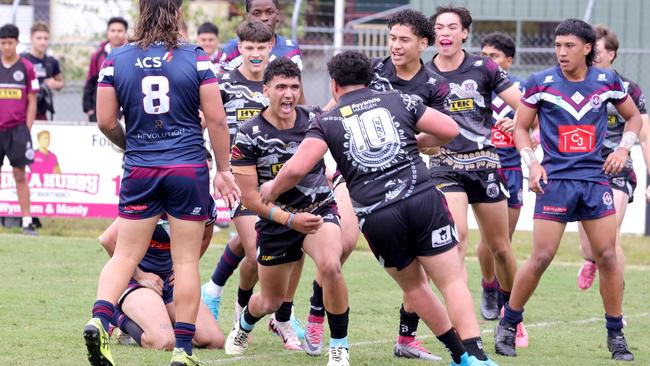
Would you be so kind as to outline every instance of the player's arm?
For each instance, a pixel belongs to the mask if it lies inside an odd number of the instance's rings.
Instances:
[[[603,166],[603,168],[606,174],[615,174],[619,172],[624,168],[627,158],[632,147],[636,142],[643,123],[641,115],[632,98],[627,97],[623,102],[615,105],[616,108],[621,115],[626,121],[621,142],[614,152],[609,155]]]
[[[97,87],[97,107],[96,111],[97,115],[97,123],[98,127],[107,138],[115,145],[123,150],[126,150],[126,138],[124,128],[118,123],[119,103],[115,88],[111,86]]]
[[[44,81],[48,86],[49,88],[53,90],[59,91],[64,88],[64,83],[63,74],[59,72],[55,75],[54,75],[50,78],[44,80]]]
[[[29,130],[31,130],[34,121],[36,116],[37,106],[37,95],[33,93],[29,93],[27,96],[28,102],[26,118],[26,124]]]
[[[287,191],[298,184],[314,167],[325,155],[328,149],[326,142],[320,139],[312,137],[307,137],[300,144],[296,152],[282,167],[274,180],[264,183],[260,190],[262,201],[266,203],[275,201],[279,195]]]
[[[418,150],[425,153],[431,148],[439,147],[451,141],[458,135],[459,131],[458,125],[452,118],[445,114],[432,108],[427,107],[425,112],[419,120],[417,121],[415,126],[421,133],[416,136]]]
[[[514,110],[518,108],[522,94],[518,87],[514,84],[509,87],[497,95],[502,99],[502,100]],[[505,118],[501,118],[495,121],[495,126],[502,131],[508,133],[513,131],[515,123],[513,119],[506,117]]]
[[[225,111],[222,102],[219,87],[217,83],[209,83],[201,86],[200,91],[201,109],[203,112],[210,140],[216,161],[217,171],[214,181],[215,191],[219,193],[229,207],[234,207],[240,196],[240,191],[236,184],[233,176],[230,170],[230,140]]]
[[[255,166],[235,166],[234,169],[236,181],[240,188],[242,193],[242,203],[249,209],[258,214],[258,215],[276,223],[287,226],[300,232],[306,234],[313,234],[319,229],[323,222],[322,217],[307,213],[300,213],[296,214],[290,213],[273,204],[262,202],[261,196],[257,189],[258,179]]]
[[[516,147],[529,170],[529,186],[532,191],[539,194],[544,194],[540,184],[540,178],[546,184],[548,180],[545,169],[540,164],[535,155],[532,147],[534,146],[529,133],[530,129],[534,126],[537,113],[537,109],[533,108],[521,103],[515,114],[515,125],[513,134]]]

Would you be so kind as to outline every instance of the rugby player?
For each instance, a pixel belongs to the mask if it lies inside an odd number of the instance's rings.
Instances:
[[[268,64],[271,47],[270,42],[273,37],[273,32],[267,25],[258,21],[246,21],[237,27],[237,32],[243,63],[233,71],[224,73],[219,76],[219,83],[222,101],[227,115],[231,145],[234,141],[241,124],[258,114],[268,103],[268,97],[263,94],[263,82],[264,70]],[[232,216],[238,235],[230,239],[214,271],[210,281],[202,286],[202,298],[217,320],[221,299],[221,295],[226,282],[241,261],[247,255],[240,268],[240,280],[235,308],[233,325],[237,323],[243,308],[247,305],[257,281],[256,236],[255,226],[257,214],[240,204],[233,212]],[[290,323],[293,304],[292,300],[299,281],[302,265],[296,267],[293,277],[292,285],[288,291],[287,298],[280,309],[271,320],[270,325],[271,329],[280,336],[287,350],[300,350],[301,346],[298,335]]]
[[[326,179],[323,160],[300,182],[291,190],[269,204],[262,203],[258,191],[258,186],[274,177],[285,162],[291,158],[304,138],[313,113],[302,107],[296,107],[300,94],[300,68],[287,58],[278,58],[269,64],[264,73],[264,93],[271,103],[258,115],[241,126],[232,150],[231,162],[238,183],[242,190],[243,204],[258,214],[261,220],[256,224],[258,251],[257,260],[260,291],[253,295],[244,309],[238,323],[227,338],[225,352],[232,355],[243,354],[248,346],[249,333],[263,316],[279,309],[286,296],[295,263],[303,257],[303,251],[311,256],[322,279],[325,306],[331,334],[328,366],[349,366],[347,329],[349,316],[348,293],[341,271],[341,250],[339,220],[334,197]]]
[[[337,104],[331,111],[315,118],[304,141],[290,160],[286,162],[275,179],[262,185],[260,193],[264,202],[274,202],[278,196],[291,189],[318,164],[329,148],[347,185],[359,219],[361,229],[378,261],[401,288],[408,302],[451,353],[453,365],[496,365],[484,354],[477,320],[473,312],[471,296],[462,275],[453,220],[447,208],[443,194],[437,189],[426,166],[420,156],[417,148],[440,146],[452,140],[458,133],[458,126],[449,116],[425,106],[409,95],[394,91],[376,92],[367,88],[373,77],[372,65],[367,57],[357,52],[348,51],[335,56],[328,64],[328,71],[332,79],[331,88]],[[437,308],[438,301],[428,283],[429,276],[444,295],[449,316],[444,308]]]
[[[204,22],[198,27],[197,32],[197,43],[210,57],[212,63],[218,66],[220,63],[222,52],[219,46],[219,30],[217,26],[213,23],[209,22]]]
[[[205,221],[208,216],[209,179],[199,115],[199,107],[204,114],[217,166],[214,188],[230,206],[239,198],[239,190],[230,171],[227,126],[217,82],[208,55],[195,45],[185,43],[180,33],[183,22],[179,0],[142,0],[139,4],[139,14],[131,43],[111,51],[100,72],[97,104],[98,126],[113,143],[125,151],[124,174],[120,191],[118,235],[114,253],[101,272],[92,317],[83,330],[91,365],[114,365],[109,347],[107,329],[119,296],[123,293],[138,263],[142,260],[161,214],[166,211],[170,226],[171,240],[170,249],[174,265],[175,341],[171,366],[200,364],[191,350],[200,298],[198,262]],[[117,122],[117,115],[121,106],[125,113],[126,132]]]
[[[497,354],[516,357],[515,342],[516,327],[523,319],[524,307],[556,253],[567,222],[580,220],[589,239],[594,258],[600,269],[600,289],[605,311],[608,347],[614,360],[630,361],[634,358],[627,345],[622,329],[623,271],[617,258],[616,247],[617,226],[613,196],[606,174],[617,174],[622,170],[642,124],[641,116],[632,99],[627,96],[622,79],[612,70],[592,66],[595,55],[596,34],[590,25],[578,19],[567,19],[556,27],[555,47],[558,65],[530,76],[526,83],[524,96],[517,112],[515,134],[516,145],[529,169],[529,188],[537,194],[534,219],[532,255],[517,273],[509,302],[504,305],[506,313],[495,329],[495,347]],[[619,145],[605,160],[602,154],[608,121],[607,106],[613,104],[626,122]],[[531,148],[529,132],[536,115],[539,119],[540,132],[544,158],[540,165]]]
[[[498,119],[493,125],[491,103],[493,93],[497,94],[505,103],[515,110],[518,105],[521,94],[518,89],[508,78],[508,74],[489,58],[471,55],[463,49],[463,44],[467,39],[472,21],[471,13],[465,7],[439,6],[430,18],[434,25],[437,53],[428,65],[450,82],[450,114],[459,125],[460,133],[458,137],[440,149],[440,153],[431,157],[430,168],[438,189],[443,191],[458,230],[461,265],[465,280],[467,276],[464,259],[468,243],[468,228],[467,217],[468,205],[471,205],[477,220],[482,239],[494,257],[497,278],[500,284],[499,295],[502,302],[507,302],[516,270],[516,261],[511,249],[508,230],[507,189],[497,170],[500,166],[499,157],[491,141],[492,125],[504,132],[512,131],[513,121],[509,118]]]
[[[633,194],[637,182],[631,159],[628,157],[624,168],[617,174],[607,176],[613,192],[614,204],[616,209],[617,229],[616,245],[617,255],[620,265],[624,269],[625,258],[620,243],[620,230],[626,211],[627,205],[633,201]],[[594,66],[604,68],[612,68],[617,55],[619,43],[617,36],[612,30],[603,25],[595,26],[596,37]],[[625,88],[639,110],[643,120],[643,125],[639,136],[644,157],[646,161],[646,165],[650,173],[650,131],[649,133],[650,123],[646,109],[644,93],[636,83],[619,74]],[[589,240],[581,224],[579,226],[581,251],[585,261],[578,272],[578,287],[583,290],[590,288],[595,278],[598,268],[590,248]],[[615,150],[620,143],[626,122],[610,102],[607,106],[608,114],[608,128],[602,151],[604,159]],[[647,188],[646,193],[650,192],[650,188]]]

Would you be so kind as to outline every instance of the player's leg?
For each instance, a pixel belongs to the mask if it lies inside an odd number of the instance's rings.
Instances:
[[[304,264],[304,256],[298,261],[297,261],[292,271],[292,274],[288,286],[286,297],[281,306],[269,319],[269,330],[283,339],[287,339],[287,337],[282,336],[280,331],[276,328],[277,323],[282,323],[289,322],[291,329],[287,329],[291,334],[292,339],[294,334],[299,339],[304,338],[305,332],[298,320],[295,317],[293,313],[293,300],[301,279],[302,272]]]
[[[579,269],[577,277],[578,287],[582,290],[586,290],[591,287],[595,279],[598,267],[594,258],[588,238],[581,221],[578,224],[579,235],[580,251],[584,261]]]
[[[150,288],[140,287],[132,291],[127,291],[121,299],[121,304],[120,309],[123,314],[116,317],[119,328],[130,336],[140,345],[145,348],[164,350],[173,350],[175,338],[173,326],[170,322],[170,317],[167,309],[160,295]],[[135,327],[140,327],[140,331]]]
[[[197,315],[196,326],[196,330],[192,342],[194,346],[208,349],[223,348],[225,339],[223,334],[216,320],[215,320],[206,304],[200,303]],[[173,323],[175,320],[175,307],[173,301],[166,305],[168,314]]]
[[[498,354],[512,357],[516,356],[515,347],[517,325],[523,321],[523,313],[524,307],[536,288],[543,274],[552,261],[556,253],[566,226],[566,222],[554,221],[546,219],[535,219],[533,231],[533,246],[531,256],[519,269],[515,277],[509,302],[504,305],[505,311],[504,317],[500,321],[495,331],[495,349]]]
[[[341,352],[340,358],[345,359],[338,362],[338,364],[345,364],[349,347],[348,336],[349,313],[348,290],[341,271],[342,242],[333,238],[341,238],[341,231],[338,225],[338,218],[333,210],[329,210],[320,214],[326,220],[317,233],[306,236],[303,245],[303,249],[314,261],[322,282],[324,305],[330,330],[330,361]],[[306,347],[309,353],[310,347]]]
[[[467,283],[467,270],[465,264],[465,257],[468,244],[468,222],[467,217],[469,204],[467,193],[459,191],[443,191],[445,200],[447,201],[448,208],[454,221],[456,228],[458,244],[459,258],[461,265],[462,273],[462,277]]]
[[[342,252],[340,261],[342,266],[348,258],[356,246],[358,241],[360,232],[359,227],[359,222],[354,211],[347,187],[345,182],[340,175],[334,178],[333,189],[340,217],[341,229],[341,236]],[[310,308],[306,326],[306,337],[309,337],[306,342],[307,348],[308,353],[314,355],[318,354],[322,351],[324,330],[325,310],[323,299],[323,290],[321,284],[320,272],[316,272],[316,277],[312,285],[312,295],[310,298]]]
[[[202,300],[209,308],[215,320],[218,320],[218,315],[221,301],[221,297],[225,284],[244,257],[244,253],[239,236],[237,235],[230,238],[214,270],[210,280],[201,286],[201,296]]]
[[[482,276],[481,281],[482,295],[481,293],[480,310],[481,316],[486,320],[493,320],[497,319],[499,315],[498,292],[499,285],[495,273],[494,258],[486,244],[481,239],[478,244],[477,249],[477,255]]]
[[[233,324],[238,320],[242,310],[247,304],[253,293],[253,289],[258,280],[256,252],[257,252],[255,224],[257,220],[257,216],[249,215],[242,215],[234,218],[233,222],[240,238],[245,255],[239,266],[239,283],[237,295],[237,299],[235,305]]]
[[[30,132],[25,124],[21,124],[10,129],[5,136],[10,140],[5,143],[5,152],[13,169],[13,177],[16,184],[16,192],[22,216],[22,227],[24,235],[37,235],[32,221],[30,203],[31,202],[25,167],[32,163],[33,155]]]

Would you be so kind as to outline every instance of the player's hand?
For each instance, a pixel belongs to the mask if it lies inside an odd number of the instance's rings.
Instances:
[[[260,188],[260,192],[259,192],[261,199],[264,204],[273,204],[277,198],[279,196],[273,192],[274,185],[274,181],[272,179],[271,181],[265,182]]]
[[[173,286],[175,278],[175,275],[172,271],[172,274],[168,276],[167,281],[167,283],[170,285],[168,286]]]
[[[629,153],[627,149],[619,147],[612,153],[608,156],[603,166],[603,170],[604,170],[606,174],[610,175],[619,173],[625,166],[627,159]]]
[[[144,272],[140,272],[139,274],[134,277],[139,284],[154,291],[159,295],[162,296],[163,280],[157,275],[153,273]]]
[[[239,201],[241,196],[241,192],[239,188],[236,184],[235,179],[231,171],[227,170],[228,171],[217,171],[216,175],[214,179],[214,186],[215,198],[221,197],[229,208],[232,209],[236,207]]]
[[[291,223],[291,228],[304,234],[315,234],[323,224],[323,217],[309,213],[296,213]]]
[[[546,172],[539,162],[533,162],[529,168],[529,189],[537,194],[544,194],[540,181],[543,181],[546,185],[548,182],[547,174]]]
[[[505,133],[511,133],[514,131],[515,123],[513,119],[509,118],[505,117],[507,118],[502,118],[498,119],[495,123],[495,126],[501,131]]]

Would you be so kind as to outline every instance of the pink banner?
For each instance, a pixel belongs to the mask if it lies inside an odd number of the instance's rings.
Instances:
[[[31,212],[34,217],[57,217],[80,218],[90,217],[101,218],[113,218],[117,217],[118,211],[117,205],[113,204],[98,204],[76,203],[60,203],[38,202],[31,202]],[[0,201],[0,216],[8,216],[21,217],[20,208],[17,202],[6,202]]]

